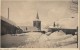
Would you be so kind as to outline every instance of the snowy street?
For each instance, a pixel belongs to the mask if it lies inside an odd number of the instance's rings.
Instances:
[[[77,37],[75,34],[74,36],[70,34],[67,35],[63,32],[57,32],[57,31],[53,33],[48,36],[45,34],[43,34],[39,32],[31,32],[27,33],[17,34],[14,36],[9,34],[5,35],[2,36],[2,47],[6,47],[17,48],[77,48]]]

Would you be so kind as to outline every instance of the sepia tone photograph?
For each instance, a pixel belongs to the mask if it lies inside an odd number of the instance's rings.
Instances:
[[[78,0],[16,0],[12,1],[8,0],[2,0],[1,3],[1,36],[0,34],[1,40],[1,48],[78,48]]]

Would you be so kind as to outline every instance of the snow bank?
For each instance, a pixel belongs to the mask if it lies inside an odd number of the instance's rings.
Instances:
[[[27,34],[28,36],[27,40],[31,41],[35,41],[36,40],[40,37],[42,33],[38,32],[31,32]]]
[[[4,35],[2,37],[2,46],[5,47],[12,47],[25,48],[55,48],[62,47],[68,45],[73,44],[77,42],[77,38],[76,34],[75,36],[68,34],[70,35],[66,35],[64,32],[60,31],[59,32],[57,31],[53,33],[49,33],[51,34],[48,36],[45,34],[43,34],[39,32],[33,32],[25,33],[25,36],[15,35],[17,36],[8,35],[10,34]]]
[[[48,40],[48,36],[44,34],[40,36],[42,37],[39,38],[39,42],[42,43]]]
[[[15,36],[9,34],[3,35],[1,38],[2,43],[1,41],[2,47],[18,47],[18,46],[26,44],[25,41],[27,38],[27,36],[16,36],[18,35]]]
[[[62,31],[58,31],[60,32],[57,31],[55,32],[53,32],[50,36],[49,34],[49,39],[52,40],[56,40],[54,41],[58,40],[62,40],[72,36],[73,35],[67,35]]]

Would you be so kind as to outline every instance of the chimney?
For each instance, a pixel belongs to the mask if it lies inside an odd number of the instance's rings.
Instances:
[[[9,18],[9,7],[8,9],[8,20]]]

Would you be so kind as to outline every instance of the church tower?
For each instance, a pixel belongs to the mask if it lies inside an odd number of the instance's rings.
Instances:
[[[39,19],[38,12],[36,18],[33,22],[33,27],[36,27],[38,31],[41,31],[41,21]]]

